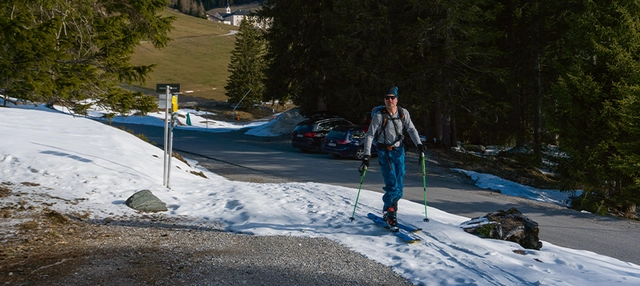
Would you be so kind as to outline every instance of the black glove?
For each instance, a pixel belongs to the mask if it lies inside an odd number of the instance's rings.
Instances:
[[[358,170],[362,176],[363,172],[364,174],[364,170],[365,170],[369,167],[370,157],[369,155],[365,155],[362,160],[362,163]]]
[[[418,152],[421,153],[425,153],[426,149],[427,150],[425,146],[422,144],[418,144],[420,145],[417,145]]]
[[[421,167],[423,162],[425,158],[425,154],[426,148],[423,144],[419,144],[418,146],[417,144],[417,148],[420,156],[418,162]]]

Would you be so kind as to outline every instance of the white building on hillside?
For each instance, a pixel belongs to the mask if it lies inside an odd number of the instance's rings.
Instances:
[[[249,16],[252,11],[248,10],[241,10],[231,11],[230,7],[231,6],[227,5],[225,12],[212,11],[206,13],[207,19],[213,21],[223,23],[228,25],[239,26],[244,19]]]

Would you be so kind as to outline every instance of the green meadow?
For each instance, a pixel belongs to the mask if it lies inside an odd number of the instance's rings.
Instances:
[[[142,88],[147,93],[154,93],[157,83],[179,83],[182,94],[216,100],[226,101],[224,86],[229,75],[228,67],[231,53],[234,47],[235,35],[228,35],[232,31],[237,31],[238,27],[217,23],[203,19],[190,16],[166,9],[163,15],[175,16],[177,20],[173,21],[173,28],[169,35],[172,39],[165,48],[156,49],[149,43],[143,43],[137,48],[131,58],[132,64],[156,64],[155,68],[143,86],[134,86],[134,88]]]

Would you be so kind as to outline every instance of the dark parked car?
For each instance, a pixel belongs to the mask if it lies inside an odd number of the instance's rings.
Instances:
[[[327,134],[321,145],[324,152],[332,154],[335,158],[342,157],[348,157],[360,160],[364,157],[364,144],[365,134],[369,126],[351,125],[348,126],[340,126],[335,128]],[[377,152],[375,145],[372,145],[371,154],[375,155]]]
[[[317,116],[305,120],[297,125],[292,134],[292,146],[299,149],[304,152],[321,152],[321,144],[326,135],[333,129],[336,127],[344,125],[352,125],[351,121],[338,117],[331,117]]]

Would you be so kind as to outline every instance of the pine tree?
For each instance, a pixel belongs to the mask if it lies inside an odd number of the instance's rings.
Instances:
[[[501,84],[497,85],[493,94],[506,104],[505,110],[507,114],[501,118],[502,127],[502,134],[506,134],[509,140],[519,147],[533,143],[535,157],[540,163],[541,155],[541,148],[544,140],[543,135],[546,131],[545,118],[554,107],[554,102],[550,87],[558,76],[552,61],[557,55],[558,47],[567,41],[566,34],[565,15],[573,9],[573,1],[525,0],[497,0],[503,8],[496,21],[496,27],[503,31],[504,35],[499,41],[499,46],[502,52],[501,60],[498,64],[504,71]]]
[[[189,9],[187,14],[193,16],[198,16],[198,6],[196,1],[191,0],[191,1],[189,5]]]
[[[339,73],[339,67],[343,64],[337,61],[329,46],[332,39],[344,35],[335,33],[336,15],[333,8],[342,3],[326,0],[314,1],[292,0],[269,0],[264,3],[258,14],[261,18],[271,22],[265,36],[268,43],[267,48],[266,59],[269,64],[265,73],[268,79],[266,82],[268,99],[275,99],[290,98],[298,105],[303,113],[309,113],[317,111],[325,111],[329,108],[335,108],[338,103],[337,99],[344,99],[344,87],[336,84],[337,81],[344,82],[344,73]],[[341,24],[348,23],[343,18]],[[342,102],[342,107],[348,106]],[[335,92],[341,90],[340,94]]]
[[[264,60],[265,46],[261,31],[255,25],[255,21],[253,17],[248,17],[242,21],[236,36],[236,40],[234,49],[231,54],[231,60],[228,68],[230,75],[225,88],[230,103],[240,103],[248,108],[253,108],[253,104],[263,100],[264,86],[264,76],[265,62]]]
[[[560,67],[560,77],[554,89],[558,104],[555,122],[560,134],[560,148],[568,154],[558,168],[569,183],[568,187],[581,187],[585,190],[581,207],[594,210],[598,204],[600,209],[610,208],[635,217],[635,209],[640,200],[640,188],[638,179],[640,175],[639,124],[640,78],[640,4],[636,1],[585,1],[577,0],[574,12],[568,15],[566,21],[570,29],[556,64]]]
[[[169,39],[166,35],[171,27],[172,18],[157,15],[166,5],[165,1],[145,0],[132,2],[125,0],[98,1],[58,0],[47,1],[27,0],[22,1],[11,0],[0,3],[0,34],[2,39],[0,53],[0,85],[8,95],[37,103],[44,102],[64,105],[80,113],[86,110],[88,102],[109,108],[115,112],[126,113],[133,109],[147,112],[156,106],[154,98],[120,88],[121,83],[143,82],[154,65],[134,66],[128,62],[135,46],[144,40],[150,41],[157,47],[164,47]]]
[[[456,146],[459,134],[455,130],[462,129],[467,140],[477,128],[457,128],[458,123],[462,126],[470,126],[482,124],[483,118],[494,117],[501,112],[502,103],[492,98],[492,93],[487,90],[487,83],[500,78],[501,71],[496,66],[496,58],[501,54],[495,43],[502,34],[495,27],[495,18],[501,7],[492,0],[475,0],[427,2],[416,0],[407,2],[408,7],[404,7],[394,19],[393,23],[399,25],[397,34],[401,35],[395,50],[402,51],[397,64],[403,67],[404,71],[400,71],[403,79],[400,84],[413,91],[409,100],[420,112],[411,116],[428,123],[426,129],[430,138],[434,138],[437,144],[447,147]]]
[[[177,7],[178,5],[178,11],[185,14],[189,14],[192,0],[178,0]]]
[[[202,2],[201,1],[198,5],[197,11],[197,15],[198,17],[206,19],[207,18],[206,13],[206,11],[204,7]]]

